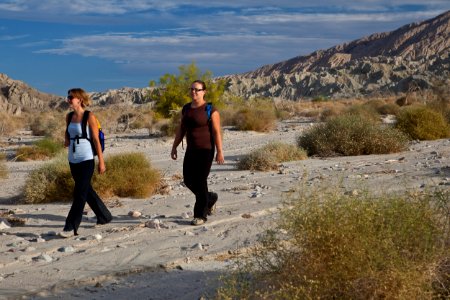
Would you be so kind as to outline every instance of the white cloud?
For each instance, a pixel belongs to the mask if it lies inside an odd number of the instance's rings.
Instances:
[[[28,35],[0,35],[0,41],[11,41],[16,40],[23,39],[28,37]]]

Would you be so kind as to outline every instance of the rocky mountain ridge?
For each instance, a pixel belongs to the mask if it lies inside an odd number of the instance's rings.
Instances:
[[[11,79],[7,75],[0,73],[0,111],[3,111],[9,114],[19,115],[24,111],[44,111],[53,108],[57,108],[65,105],[62,98],[58,96],[44,93],[33,88],[21,81]]]
[[[419,23],[412,23],[390,32],[378,33],[324,50],[318,50],[306,56],[300,56],[278,63],[264,66],[256,70],[238,75],[233,75],[224,77],[228,82],[227,88],[230,93],[240,95],[244,97],[266,97],[296,100],[305,97],[325,96],[338,98],[365,95],[407,92],[411,85],[425,89],[433,85],[435,81],[444,81],[449,79],[450,62],[449,58],[450,42],[450,10],[432,19]]]

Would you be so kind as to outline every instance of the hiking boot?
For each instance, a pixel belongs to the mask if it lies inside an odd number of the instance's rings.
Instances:
[[[191,221],[191,225],[192,225],[196,226],[201,225],[205,223],[205,220],[201,218],[195,218]]]
[[[72,231],[62,231],[58,233],[58,236],[64,238],[68,238],[74,236],[74,232]]]

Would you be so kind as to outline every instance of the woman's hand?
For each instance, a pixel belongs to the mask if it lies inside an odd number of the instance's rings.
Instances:
[[[101,160],[100,162],[99,160],[98,167],[98,173],[101,174],[105,173],[106,169],[106,168],[105,164],[103,160]]]
[[[174,160],[178,159],[177,158],[177,150],[176,148],[172,148],[171,154],[171,158]]]
[[[222,151],[218,151],[216,155],[216,160],[217,164],[224,164],[224,156]]]

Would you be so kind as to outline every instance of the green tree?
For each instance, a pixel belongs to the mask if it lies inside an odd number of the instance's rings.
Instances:
[[[149,84],[151,88],[157,86],[158,88],[154,89],[150,95],[151,99],[156,100],[155,110],[164,117],[170,117],[175,112],[179,111],[183,105],[191,101],[189,92],[189,88],[192,82],[196,80],[201,80],[205,82],[207,87],[207,93],[205,97],[208,102],[212,102],[215,106],[220,106],[220,99],[224,92],[225,84],[225,80],[213,80],[211,71],[207,71],[203,73],[197,67],[193,61],[190,65],[181,65],[179,68],[179,75],[169,74],[162,75],[159,80],[159,84],[152,80]]]

